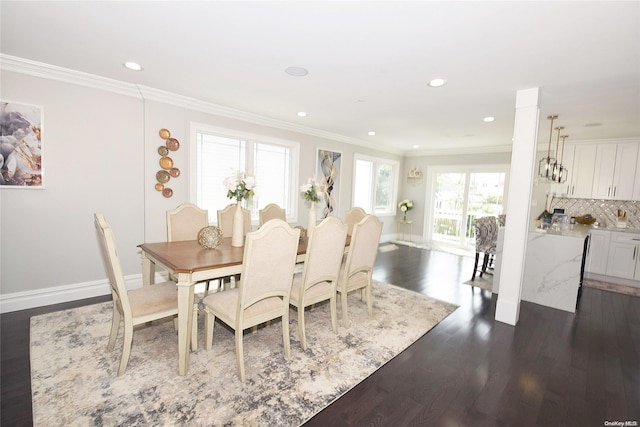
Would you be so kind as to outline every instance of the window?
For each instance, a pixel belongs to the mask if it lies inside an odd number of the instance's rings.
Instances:
[[[297,175],[298,143],[287,141],[199,124],[193,124],[191,134],[195,141],[191,153],[195,174],[195,182],[192,181],[192,198],[198,206],[209,211],[210,221],[216,219],[216,211],[222,209],[233,201],[226,197],[226,189],[223,184],[225,178],[239,171],[245,171],[249,174],[255,176],[257,184],[254,197],[246,207],[252,211],[252,220],[258,221],[258,210],[270,203],[275,203],[285,209],[289,220],[294,220],[297,216]]]
[[[430,175],[432,192],[430,192],[432,208],[430,214],[431,222],[430,237],[432,241],[472,249],[475,244],[475,231],[474,227],[476,218],[489,215],[496,216],[502,213],[505,205],[504,196],[506,189],[508,166],[503,165],[478,167],[451,167],[433,168]]]
[[[399,163],[391,160],[368,157],[356,154],[354,164],[354,175],[353,206],[357,206],[361,207],[368,213],[373,213],[377,215],[395,215],[399,168]]]

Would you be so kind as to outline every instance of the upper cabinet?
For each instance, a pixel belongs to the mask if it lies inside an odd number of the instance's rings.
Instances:
[[[565,145],[563,163],[568,169],[569,174],[565,183],[561,184],[552,184],[551,191],[563,196],[577,198],[590,198],[593,184],[593,173],[596,161],[597,144],[586,144],[574,143]]]
[[[632,200],[634,192],[634,184],[636,172],[636,166],[639,148],[637,143],[621,143],[617,144],[597,144],[596,162],[594,172],[592,193],[591,197],[597,199]]]

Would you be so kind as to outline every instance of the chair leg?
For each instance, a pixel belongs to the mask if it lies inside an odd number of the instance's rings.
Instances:
[[[304,312],[304,307],[297,307],[298,317],[298,324],[300,344],[302,349],[305,350],[307,349],[306,340],[305,319]]]
[[[245,372],[243,356],[243,330],[239,328],[239,329],[235,330],[236,355],[237,359],[237,363],[238,375],[241,382],[245,382]]]
[[[347,328],[349,327],[349,323],[347,305],[347,298],[348,294],[346,290],[346,288],[341,294],[341,298],[343,317],[343,325],[346,329]]]
[[[210,351],[212,347],[213,336],[214,330],[215,320],[215,316],[209,312],[205,309],[204,313],[205,315],[204,339],[205,351]]]
[[[337,303],[336,299],[337,299],[335,292],[330,299],[331,322],[331,323],[333,331],[337,334],[338,331],[337,326]]]
[[[367,300],[368,312],[370,316],[373,315],[373,307],[372,294],[371,281],[370,280],[365,290],[366,290]]]
[[[290,359],[291,357],[290,333],[289,326],[289,308],[288,303],[283,313],[282,318],[282,330],[283,334],[284,354],[285,359]]]
[[[489,254],[487,253],[485,253],[483,259],[482,267],[480,273],[480,277],[482,277],[483,273],[486,272],[487,267],[489,259]]]
[[[114,348],[116,339],[118,334],[120,322],[120,317],[121,319],[120,313],[117,308],[115,301],[113,306],[112,323],[110,336],[107,349],[111,352]]]
[[[474,281],[475,279],[476,274],[478,266],[479,257],[479,253],[477,251],[475,254],[475,260],[473,272],[472,276],[471,281]]]
[[[124,330],[124,338],[122,354],[121,360],[117,376],[122,376],[126,369],[130,355],[131,348],[132,344],[133,332],[133,325],[125,323]]]

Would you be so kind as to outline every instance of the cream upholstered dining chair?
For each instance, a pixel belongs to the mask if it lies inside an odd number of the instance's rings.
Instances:
[[[307,349],[304,313],[306,307],[329,299],[330,306],[331,324],[333,329],[337,334],[336,288],[347,235],[347,226],[337,217],[329,216],[314,228],[309,238],[303,271],[294,275],[293,284],[291,292],[290,304],[297,308],[300,344],[303,350]]]
[[[227,206],[223,209],[217,211],[217,223],[221,230],[224,238],[232,237],[233,229],[233,222],[236,206],[235,202]],[[247,233],[252,231],[251,220],[251,214],[248,209],[242,208],[243,218],[243,228],[245,236]]]
[[[266,205],[263,209],[259,210],[259,225],[260,227],[268,221],[272,219],[278,219],[286,221],[286,213],[285,209],[281,208],[276,204],[271,203]]]
[[[484,274],[489,266],[490,259],[496,254],[498,231],[498,219],[494,216],[488,216],[484,217],[476,218],[475,223],[475,230],[476,248],[474,268],[471,281],[474,281],[478,270],[479,257],[481,253],[484,254],[483,261],[480,270],[480,277]]]
[[[346,259],[342,264],[337,287],[337,291],[340,295],[343,315],[343,326],[347,329],[349,325],[347,303],[347,297],[349,293],[355,290],[360,290],[363,298],[366,296],[368,311],[371,316],[373,308],[372,291],[371,286],[373,269],[377,255],[379,242],[382,230],[382,224],[376,216],[372,215],[366,215],[363,219],[354,226]]]
[[[100,246],[101,253],[105,268],[111,287],[113,302],[113,312],[111,330],[108,345],[108,351],[113,350],[122,319],[124,324],[124,337],[122,354],[117,376],[123,375],[127,366],[132,345],[134,327],[155,320],[176,316],[178,312],[178,294],[175,282],[167,282],[150,285],[131,290],[127,290],[118,254],[115,238],[102,213],[94,213],[94,220]],[[192,331],[192,341],[197,330],[193,326]],[[197,314],[194,313],[194,326],[197,321]]]
[[[166,211],[167,237],[167,242],[176,241],[197,240],[199,231],[203,228],[209,225],[208,216],[208,211],[204,210],[193,204],[189,203],[180,204],[176,209]]]
[[[300,231],[291,227],[283,220],[271,220],[258,230],[247,234],[245,243],[240,285],[236,288],[209,295],[203,299],[205,317],[205,349],[210,350],[212,346],[215,318],[219,319],[235,331],[235,341],[238,375],[241,381],[245,381],[245,373],[243,351],[243,330],[280,317],[281,316],[285,358],[290,358],[289,315],[289,302]]]
[[[364,209],[360,207],[354,207],[346,211],[345,216],[345,222],[348,227],[348,235],[352,235],[354,225],[359,222],[367,215]]]

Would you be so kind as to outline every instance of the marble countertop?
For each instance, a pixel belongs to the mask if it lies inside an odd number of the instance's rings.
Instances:
[[[542,231],[538,228],[542,221],[537,220],[532,222],[529,231],[541,234],[555,235],[579,238],[584,238],[592,230],[600,230],[612,232],[640,233],[640,229],[630,228],[606,227],[595,227],[591,225],[587,225],[577,224],[573,225],[567,224],[561,226],[559,230],[555,230],[551,227],[547,228],[546,231]]]

